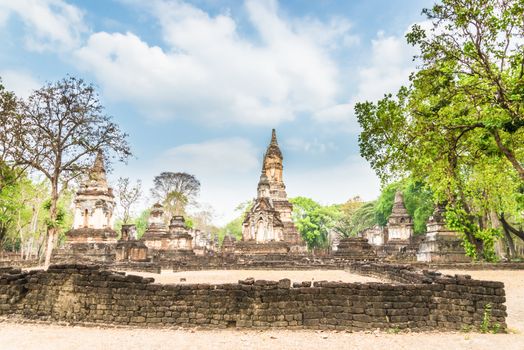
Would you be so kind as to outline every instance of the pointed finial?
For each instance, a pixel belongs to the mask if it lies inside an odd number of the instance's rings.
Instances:
[[[394,203],[403,204],[403,195],[401,191],[396,191],[394,199]]]
[[[282,159],[282,154],[278,145],[276,133],[276,129],[272,129],[272,137],[265,154],[264,157],[264,162],[262,171],[265,172],[266,168],[266,159],[270,156],[276,156]]]
[[[273,144],[278,144],[276,135],[276,131],[273,127],[272,131],[272,135],[271,142]]]
[[[107,180],[106,179],[106,171],[104,161],[103,152],[100,148],[97,152],[97,155],[94,163],[92,168],[91,169],[89,176],[90,179],[99,182],[105,185]]]
[[[105,168],[103,156],[103,152],[100,148],[97,152],[97,155],[93,166],[93,170],[98,171],[104,171],[105,173]]]

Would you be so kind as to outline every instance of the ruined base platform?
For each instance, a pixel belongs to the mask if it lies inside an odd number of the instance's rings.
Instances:
[[[260,255],[283,254],[288,254],[290,250],[290,245],[286,242],[274,242],[276,241],[262,243],[258,243],[254,241],[240,241],[234,243],[234,253],[238,255]]]
[[[377,256],[372,246],[368,243],[367,239],[360,237],[350,237],[341,239],[338,245],[337,251],[334,252],[334,256],[338,258],[343,258],[349,260],[376,260]]]
[[[68,243],[116,243],[118,235],[116,231],[108,228],[102,229],[81,228],[69,230],[65,235]]]
[[[60,248],[53,251],[52,262],[57,263],[80,263],[109,264],[116,261],[116,242],[114,243],[67,243]]]
[[[444,263],[464,263],[471,262],[471,259],[466,255],[462,244],[462,240],[458,237],[456,233],[442,234],[444,233],[431,234],[430,232],[420,244],[417,254],[417,261],[423,262]]]

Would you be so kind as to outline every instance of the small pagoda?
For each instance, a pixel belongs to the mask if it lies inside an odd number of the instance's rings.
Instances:
[[[471,262],[470,258],[466,256],[464,249],[462,245],[462,240],[457,232],[449,229],[446,225],[444,217],[445,209],[445,205],[437,205],[433,214],[429,219],[427,223],[427,232],[423,240],[420,244],[417,253],[417,261],[438,263],[441,262],[447,263],[466,262]]]
[[[65,234],[69,243],[116,243],[117,239],[117,233],[113,229],[113,225],[114,221],[113,214],[115,203],[113,191],[108,185],[103,155],[102,151],[99,151],[95,160],[94,164],[88,174],[87,180],[82,183],[78,191],[74,202],[75,206],[73,228]]]

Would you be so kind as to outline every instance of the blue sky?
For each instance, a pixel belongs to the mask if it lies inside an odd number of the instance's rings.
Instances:
[[[58,80],[68,74],[82,77],[98,86],[105,108],[130,136],[130,141],[136,157],[125,164],[115,164],[111,178],[126,176],[143,181],[146,195],[155,175],[163,171],[185,171],[196,175],[202,183],[200,202],[215,209],[215,223],[223,224],[235,216],[234,209],[237,204],[255,196],[263,152],[270,138],[271,128],[275,128],[284,154],[284,176],[289,196],[309,196],[324,204],[339,203],[357,195],[367,199],[375,199],[381,187],[378,180],[358,151],[358,126],[352,107],[357,101],[374,100],[406,83],[409,73],[415,68],[411,58],[415,52],[405,42],[404,35],[412,24],[424,22],[421,9],[432,5],[432,1],[418,0],[379,1],[333,0],[302,1],[240,0],[149,1],[0,0],[0,76],[7,88],[25,96],[46,81]],[[142,206],[152,204],[147,195]]]

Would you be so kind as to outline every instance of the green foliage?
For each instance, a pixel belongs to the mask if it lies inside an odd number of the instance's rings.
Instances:
[[[0,243],[5,250],[12,250],[21,251],[23,256],[35,255],[41,248],[49,220],[49,214],[46,208],[49,208],[49,188],[45,182],[37,182],[30,179],[24,174],[17,171],[11,171],[12,177],[7,176],[0,178],[0,230],[1,236]],[[72,216],[68,209],[70,204],[70,197],[67,193],[59,204],[61,210],[60,221],[57,222],[57,227],[65,231],[72,222]],[[2,174],[7,174],[5,167]]]
[[[289,200],[293,205],[293,220],[297,228],[309,249],[318,248],[326,248],[329,243],[328,235],[335,226],[341,216],[340,207],[336,205],[328,206],[322,206],[308,197],[296,197]]]
[[[464,237],[463,244],[466,254],[475,260],[481,259],[487,261],[493,262],[499,260],[495,252],[495,240],[503,235],[499,229],[489,228],[481,229],[475,221],[468,217],[467,213],[464,209],[450,206],[447,207],[446,214],[446,222],[448,227],[461,233]],[[477,249],[477,246],[473,243],[478,241],[482,243],[482,250]],[[475,239],[469,239],[468,235]]]
[[[136,225],[137,238],[140,239],[143,235],[147,229],[148,225],[148,222],[150,214],[150,209],[146,209],[141,212],[138,216],[130,219],[129,222]],[[121,234],[121,229],[123,224],[123,220],[121,219],[117,219],[116,221],[115,219],[114,227],[115,231]]]
[[[359,196],[352,198],[343,204],[339,205],[340,215],[333,229],[341,235],[344,236],[349,236],[350,232],[352,229],[352,221],[355,213],[365,204]]]
[[[409,43],[419,48],[419,70],[410,76],[411,85],[400,89],[396,95],[388,93],[379,102],[358,102],[355,107],[357,118],[363,130],[359,137],[360,154],[366,158],[384,183],[406,177],[426,185],[421,188],[413,188],[423,200],[425,191],[431,192],[436,202],[445,202],[456,211],[449,216],[450,224],[462,233],[465,247],[469,254],[479,259],[494,260],[493,243],[500,236],[495,218],[504,214],[515,222],[522,223],[522,189],[524,182],[524,82],[524,57],[519,43],[524,39],[521,16],[524,6],[521,0],[511,0],[503,2],[443,0],[424,12],[434,24],[430,34],[416,24],[406,36]],[[416,232],[423,232],[423,220],[431,211],[426,202],[410,197],[409,185],[403,189],[407,209],[414,218]],[[383,224],[389,207],[389,198],[380,198],[377,205],[379,214],[378,220]]]
[[[501,332],[501,327],[499,323],[492,323],[492,304],[488,303],[484,305],[484,307],[483,318],[481,323],[480,328],[481,333],[492,333],[496,334]]]
[[[252,209],[253,202],[250,200],[241,203],[237,206],[235,210],[239,215],[238,217],[229,222],[225,225],[218,229],[217,233],[219,242],[220,245],[225,237],[228,233],[238,240],[242,239],[242,225],[245,218],[247,212]]]
[[[383,188],[381,194],[377,200],[374,207],[375,213],[375,221],[378,225],[383,227],[387,225],[388,218],[391,214],[394,202],[395,192],[402,186],[398,183],[394,183],[388,185]]]
[[[355,236],[366,229],[377,225],[375,208],[376,206],[376,201],[372,201],[370,202],[364,203],[361,207],[357,209],[351,219],[349,228],[348,233],[344,235],[348,237]]]
[[[409,214],[413,219],[415,234],[422,234],[426,232],[426,225],[427,221],[434,211],[433,198],[433,193],[421,182],[408,178],[400,181],[392,183],[384,187],[375,205],[375,221],[378,225],[383,227],[387,225],[388,218],[391,214],[394,202],[395,193],[401,190],[404,200],[404,204]]]
[[[0,245],[2,244],[14,219],[16,212],[21,209],[21,203],[14,200],[17,196],[20,190],[21,183],[16,179],[16,175],[14,171],[4,163],[0,162],[0,236]]]
[[[150,209],[145,209],[147,210],[142,211],[139,216],[134,219],[134,222],[136,226],[137,232],[137,238],[141,238],[147,229],[148,225],[148,222],[150,214]]]
[[[188,229],[193,229],[194,227],[194,223],[192,218],[190,217],[186,217],[185,219],[185,223],[186,227],[190,228]]]
[[[238,217],[229,222],[218,230],[218,235],[219,245],[223,241],[224,237],[229,234],[236,238],[239,241],[242,237],[242,224],[244,219],[244,215],[242,215]]]
[[[414,234],[422,234],[426,232],[426,224],[429,218],[434,213],[433,194],[431,190],[421,182],[409,179],[404,182],[403,191],[404,203],[409,215],[413,218],[414,228]]]

